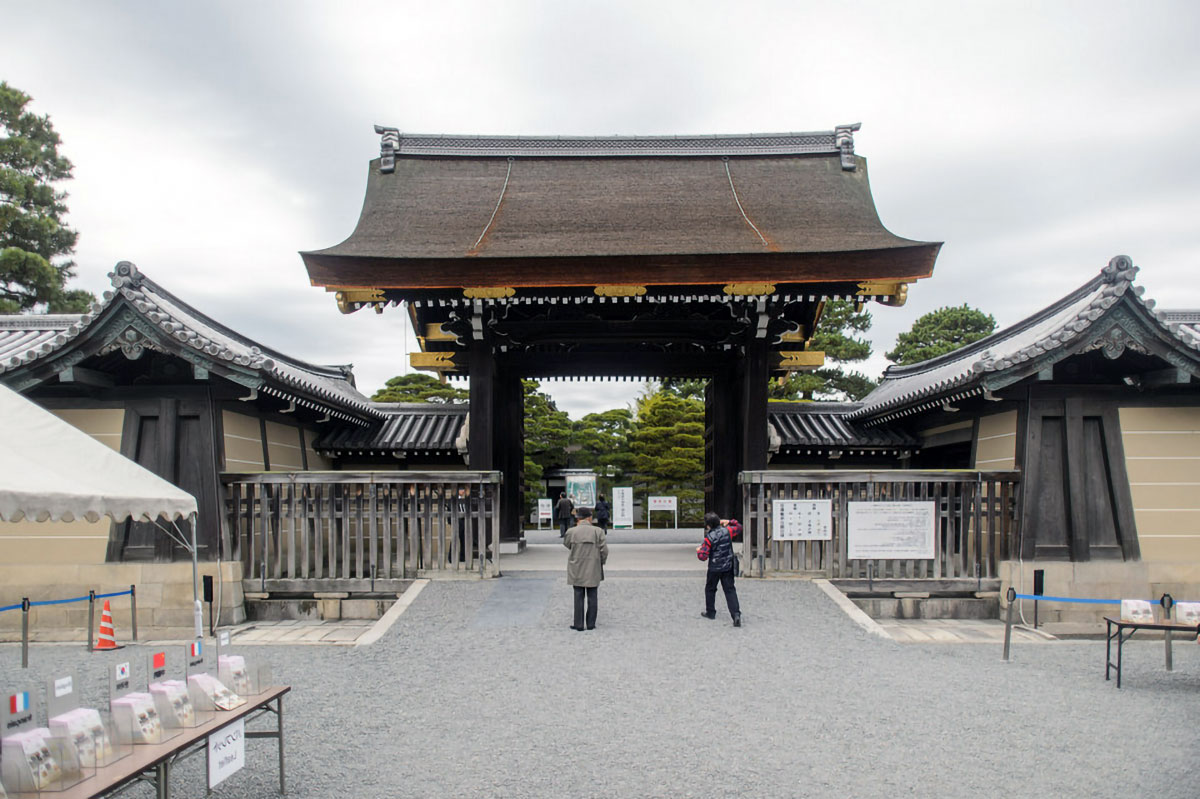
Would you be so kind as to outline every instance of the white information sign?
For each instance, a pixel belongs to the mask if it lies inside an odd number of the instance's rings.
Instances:
[[[903,502],[848,502],[848,523],[847,558],[852,559],[931,559],[935,557],[936,503],[931,501]]]
[[[245,734],[243,718],[226,726],[208,737],[208,788],[212,788],[245,766]]]
[[[772,540],[781,541],[832,540],[832,500],[774,500],[772,504]]]
[[[553,517],[553,503],[551,499],[547,498],[540,498],[538,501],[538,519],[539,523],[544,520],[548,521],[552,521]]]
[[[634,516],[633,509],[633,487],[614,487],[613,492],[612,523],[613,528],[629,529],[633,527]]]
[[[653,511],[673,511],[677,510],[677,498],[674,496],[650,496],[648,499],[648,510]]]

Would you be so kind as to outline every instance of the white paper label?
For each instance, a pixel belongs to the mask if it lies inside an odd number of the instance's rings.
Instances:
[[[223,648],[228,647],[230,642],[230,633],[226,630],[218,632],[218,642],[220,647]]]
[[[73,678],[69,676],[56,679],[54,683],[55,698],[60,698],[73,692]]]
[[[208,785],[210,789],[241,769],[245,764],[245,740],[244,719],[239,719],[208,737]]]

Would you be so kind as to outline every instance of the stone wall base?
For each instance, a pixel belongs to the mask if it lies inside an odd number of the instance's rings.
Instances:
[[[1001,564],[999,572],[1002,582],[1000,595],[1001,619],[1007,606],[1006,597],[1010,584],[1020,594],[1033,594],[1033,570],[1045,570],[1044,594],[1048,595],[1077,598],[1122,599],[1148,599],[1157,601],[1164,593],[1169,593],[1177,601],[1200,601],[1200,562],[1110,561],[1069,562],[1057,561],[1006,561]],[[1040,623],[1091,624],[1102,623],[1103,617],[1119,615],[1119,605],[1040,602],[1038,612]],[[1026,599],[1023,606],[1027,619],[1032,620],[1032,603]]]
[[[32,601],[64,599],[87,595],[90,589],[100,594],[129,590],[130,585],[136,585],[139,640],[162,639],[187,639],[193,636],[193,584],[191,563],[40,564],[0,565],[0,606],[19,604],[25,596]],[[88,601],[31,608],[29,616],[30,641],[86,641],[88,634]],[[220,625],[245,622],[241,563],[222,562],[214,590],[220,590]],[[118,643],[129,643],[132,631],[129,596],[120,596],[109,599]],[[0,613],[0,641],[20,641],[23,613],[19,609]],[[199,563],[199,574],[217,576],[217,563]],[[94,624],[99,624],[103,601],[97,600]],[[207,631],[209,607],[205,602],[203,622]]]

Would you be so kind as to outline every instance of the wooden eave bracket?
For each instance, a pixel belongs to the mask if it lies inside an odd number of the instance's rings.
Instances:
[[[908,293],[908,283],[903,281],[863,281],[858,284],[859,290],[855,293],[859,296],[870,296],[885,297],[880,302],[885,305],[896,307],[900,307],[906,304]]]
[[[410,366],[415,369],[425,371],[431,371],[439,373],[455,373],[465,368],[465,363],[455,359],[463,357],[458,353],[450,352],[420,352],[409,354]]]
[[[805,351],[782,351],[773,354],[773,370],[790,372],[799,371],[812,371],[825,365],[825,351]]]

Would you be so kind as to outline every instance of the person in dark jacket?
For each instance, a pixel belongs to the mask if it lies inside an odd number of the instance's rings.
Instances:
[[[593,510],[597,525],[606,533],[610,518],[610,505],[606,500],[604,495],[600,494],[595,507]]]
[[[715,606],[716,586],[720,583],[735,627],[741,627],[741,615],[740,606],[735,586],[735,557],[733,552],[732,539],[728,529],[721,524],[721,519],[717,514],[710,512],[705,515],[705,534],[703,542],[697,550],[697,556],[700,561],[709,561],[705,587],[705,609],[701,615],[709,619],[714,619],[716,615]]]
[[[560,525],[560,538],[564,537],[573,520],[573,514],[574,506],[572,501],[566,497],[565,492],[560,492],[560,496],[555,507],[555,513]]]

